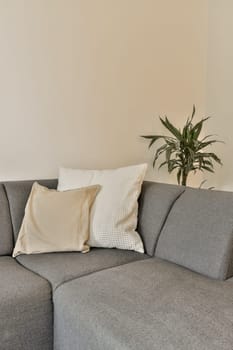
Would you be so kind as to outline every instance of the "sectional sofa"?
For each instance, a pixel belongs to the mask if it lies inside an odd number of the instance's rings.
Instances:
[[[21,255],[14,259],[10,256],[23,218],[25,206],[33,181],[19,181],[17,182],[5,182],[0,185],[0,350],[7,350],[145,350],[233,350],[233,193],[194,189],[171,185],[148,182],[144,182],[139,202],[138,230],[144,243],[145,254],[122,250],[93,248],[89,254],[73,253],[59,253],[28,255]],[[42,180],[38,182],[50,188],[56,188],[57,180]]]

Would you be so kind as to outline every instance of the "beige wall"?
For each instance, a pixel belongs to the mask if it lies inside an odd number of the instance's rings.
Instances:
[[[205,106],[206,58],[207,26],[207,0],[188,1],[184,0],[13,0],[0,0],[0,116],[1,120],[0,143],[0,180],[5,179],[48,177],[56,176],[59,165],[94,168],[122,166],[152,160],[153,154],[147,151],[147,144],[139,138],[140,134],[162,131],[158,121],[158,115],[166,114],[181,124],[190,112],[194,102],[198,107],[199,117],[204,113]],[[174,181],[165,171],[148,172],[148,178],[161,181]]]
[[[209,176],[209,183],[221,189],[228,189],[233,190],[233,102],[233,42],[232,38],[233,32],[233,4],[232,0],[209,0],[208,52],[207,59],[207,73],[206,96],[206,112],[213,117],[210,122],[212,131],[216,132],[226,143],[225,145],[219,145],[218,150],[224,164],[222,168],[219,168],[215,175]]]

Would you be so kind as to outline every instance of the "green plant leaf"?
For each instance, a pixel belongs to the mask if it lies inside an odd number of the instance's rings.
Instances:
[[[214,153],[210,152],[210,153],[199,152],[196,154],[203,158],[205,157],[206,158],[211,158],[216,162],[221,165],[222,165],[222,163],[219,157]]]
[[[207,166],[202,165],[202,169],[203,169],[209,172],[214,173],[214,170],[211,168]]]
[[[179,164],[174,160],[171,160],[167,162],[168,166],[168,170],[170,174],[174,169],[179,168]]]
[[[208,146],[209,146],[215,143],[224,143],[223,141],[217,140],[211,140],[204,142],[200,142],[198,147],[196,148],[199,150],[200,150],[207,147]]]
[[[157,160],[160,155],[164,152],[165,152],[167,147],[168,147],[167,144],[163,144],[165,145],[160,146],[157,150],[154,157],[153,163],[153,167],[154,167]]]
[[[195,114],[196,108],[195,110],[195,105],[193,105],[193,108],[192,113],[190,118],[188,117],[185,125],[189,127],[189,129],[192,125],[192,122]]]
[[[162,139],[164,139],[166,141],[168,139],[173,139],[166,136],[160,135],[141,135],[142,138],[149,139],[151,140],[148,147],[149,149],[157,140]]]
[[[194,139],[197,140],[201,132],[203,125],[203,123],[209,119],[211,118],[209,117],[207,117],[205,118],[200,121],[195,125],[194,125],[192,130],[193,136]]]
[[[159,166],[158,169],[158,170],[163,167],[163,166],[167,164],[167,161],[162,162]]]
[[[164,137],[160,136],[156,136],[152,139],[151,140],[151,141],[148,146],[149,149],[157,140],[158,140]]]
[[[210,153],[210,156],[213,160],[221,165],[222,165],[222,162],[220,158],[214,153]]]
[[[201,140],[199,141],[202,142],[211,137],[218,136],[215,134],[209,134],[211,135],[207,135]],[[223,142],[223,141],[222,140],[222,142]]]
[[[193,108],[192,112],[191,121],[192,121],[195,115],[196,110],[195,105],[196,104],[193,104]]]
[[[209,160],[203,160],[203,165],[205,165],[206,167],[206,165],[212,168],[214,168],[214,167],[213,163]]]
[[[201,189],[203,185],[204,184],[208,181],[206,179],[202,181],[201,182],[199,186],[199,189]]]
[[[161,117],[160,119],[162,123],[165,127],[166,128],[179,140],[181,141],[182,140],[182,136],[180,132],[175,126],[171,124],[167,117],[166,116],[164,121]]]

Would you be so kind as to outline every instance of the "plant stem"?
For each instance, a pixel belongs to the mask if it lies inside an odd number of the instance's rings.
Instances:
[[[181,181],[182,185],[182,186],[186,186],[187,184],[188,173],[186,173],[185,169],[182,173],[182,183]]]

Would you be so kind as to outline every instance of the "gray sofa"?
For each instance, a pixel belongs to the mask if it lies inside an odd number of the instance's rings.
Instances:
[[[139,200],[139,212],[138,229],[144,242],[145,254],[113,249],[92,249],[89,254],[71,253],[57,253],[33,255],[22,255],[14,259],[10,256],[23,218],[25,206],[33,181],[19,181],[0,183],[0,350],[127,350],[131,349],[138,350],[233,350],[233,193],[192,189],[172,185],[144,182],[141,196]],[[40,183],[50,188],[56,188],[57,180],[41,180]]]

